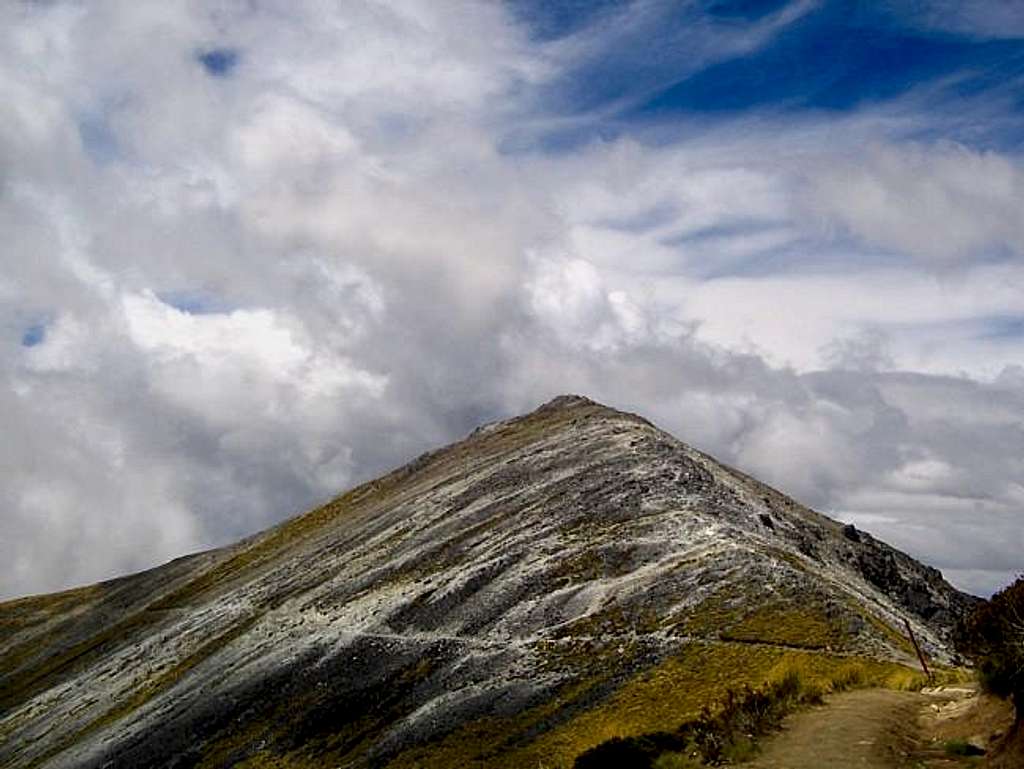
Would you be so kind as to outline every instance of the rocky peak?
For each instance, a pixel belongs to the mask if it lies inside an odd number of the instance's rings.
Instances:
[[[0,764],[11,767],[226,766],[253,761],[359,766],[444,766],[473,764],[457,750],[472,742],[479,766],[515,766],[597,738],[585,725],[607,711],[637,713],[629,694],[668,680],[662,700],[680,689],[672,675],[697,675],[714,661],[731,660],[730,680],[742,680],[796,655],[828,666],[857,655],[877,665],[917,664],[901,628],[908,621],[930,655],[949,661],[949,623],[970,603],[935,572],[858,530],[843,526],[677,440],[640,417],[615,411],[579,395],[558,396],[530,414],[490,425],[314,510],[233,546],[179,560],[155,570],[78,591],[0,605]]]

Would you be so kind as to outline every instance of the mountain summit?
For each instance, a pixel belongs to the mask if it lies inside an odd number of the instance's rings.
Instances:
[[[950,624],[972,603],[937,573],[861,531],[833,521],[676,440],[638,416],[622,413],[577,396],[561,396],[528,415],[490,425],[318,508],[229,547],[189,556],[152,570],[86,588],[0,604],[0,767],[15,767],[444,766],[570,766],[574,755],[612,736],[639,733],[682,719],[708,691],[759,680],[786,665],[823,666],[858,657],[877,665],[917,664],[904,632],[908,623],[929,656],[948,661]]]

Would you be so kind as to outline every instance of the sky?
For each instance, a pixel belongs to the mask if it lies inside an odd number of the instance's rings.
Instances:
[[[238,0],[161,3],[49,1],[0,3],[0,425],[0,598],[50,591],[146,568],[254,533],[491,421],[531,410],[557,394],[572,392],[643,414],[681,439],[934,565],[960,588],[986,596],[1024,571],[1024,2],[1017,0],[830,2],[823,0]]]

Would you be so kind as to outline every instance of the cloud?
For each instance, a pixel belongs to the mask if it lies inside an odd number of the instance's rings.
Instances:
[[[986,254],[1007,252],[1017,257],[1024,255],[1024,223],[1019,215],[1019,201],[1024,198],[1024,169],[1018,161],[997,153],[973,151],[963,146],[941,144],[927,148],[913,145],[872,147],[865,153],[827,170],[815,179],[809,192],[822,217],[873,246],[945,262],[974,258]]]
[[[0,283],[0,415],[11,438],[0,451],[1,596],[54,589],[146,567],[197,548],[221,545],[291,515],[494,418],[521,412],[560,392],[575,391],[648,415],[679,436],[827,511],[858,520],[984,591],[1002,584],[1019,556],[1022,357],[1021,234],[1012,204],[1020,197],[1019,155],[944,137],[949,125],[914,99],[831,114],[763,112],[719,120],[630,121],[628,103],[662,87],[677,64],[694,73],[723,58],[753,56],[818,7],[808,3],[775,3],[770,13],[739,19],[641,2],[541,34],[505,4],[425,2],[231,5],[22,4],[0,9],[0,91],[10,115],[0,126],[0,225],[6,239]],[[654,34],[664,67],[644,72],[634,42]],[[708,38],[682,63],[694,34]]]
[[[599,271],[587,261],[577,258],[560,258],[537,259],[533,277],[526,285],[530,309],[541,325],[548,328],[565,346],[611,351],[650,336],[643,311],[630,298],[627,292],[608,287]]]
[[[779,33],[820,6],[813,0],[772,3],[763,13],[730,14],[721,6],[696,2],[678,3],[648,0],[626,4],[613,13],[607,13],[575,34],[552,45],[548,51],[563,62],[563,69],[571,78],[571,84],[560,88],[562,99],[568,96],[574,107],[608,107],[608,102],[619,108],[643,102],[652,95],[717,62],[743,56],[765,46]]]
[[[996,2],[989,0],[930,0],[926,2],[908,2],[904,0],[897,0],[890,4],[896,18],[906,24],[981,38],[1024,38],[1024,20],[1014,3]]]
[[[150,385],[167,401],[199,413],[213,427],[223,426],[240,429],[252,421],[276,421],[307,410],[317,411],[315,401],[357,396],[378,397],[386,386],[386,378],[357,368],[344,358],[316,348],[298,321],[269,310],[238,310],[223,314],[191,315],[164,304],[151,294],[124,296],[123,310],[128,339],[150,363]]]

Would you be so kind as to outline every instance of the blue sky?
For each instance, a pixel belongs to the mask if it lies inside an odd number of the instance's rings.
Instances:
[[[901,138],[927,140],[945,138],[988,149],[1016,150],[1024,139],[1020,110],[1024,96],[1024,39],[967,25],[950,29],[937,27],[919,14],[902,14],[898,4],[849,2],[771,2],[644,3],[640,2],[556,3],[512,2],[512,6],[534,37],[549,46],[585,39],[596,27],[595,41],[546,92],[546,104],[566,117],[601,116],[559,136],[558,144],[619,136],[655,123],[666,130],[691,130],[694,122],[710,131],[709,124],[769,116],[777,120],[826,119],[867,109],[908,108],[931,117],[927,122],[902,129]],[[744,45],[744,38],[753,35],[762,44]],[[637,16],[647,20],[630,27]]]
[[[217,77],[230,77],[232,70],[238,65],[238,53],[230,48],[213,48],[198,53],[196,58],[210,76]]]
[[[1024,465],[1024,5],[986,0],[868,3],[804,0],[667,2],[355,0],[351,3],[271,2],[254,5],[81,3],[70,0],[0,9],[0,92],[9,116],[0,126],[0,224],[5,234],[0,290],[0,410],[12,440],[0,457],[0,596],[52,589],[115,575],[249,534],[469,431],[480,422],[528,410],[568,390],[644,414],[682,438],[836,517],[852,521],[935,565],[963,588],[988,593],[1024,569]]]
[[[1024,45],[1017,41],[979,40],[904,28],[869,15],[862,19],[839,8],[816,10],[778,34],[773,42],[751,55],[728,59],[663,89],[639,107],[638,114],[652,113],[738,111],[768,107],[783,110],[846,110],[899,97],[931,85],[938,85],[938,98],[981,95],[1008,81],[1020,80],[1024,63]]]

